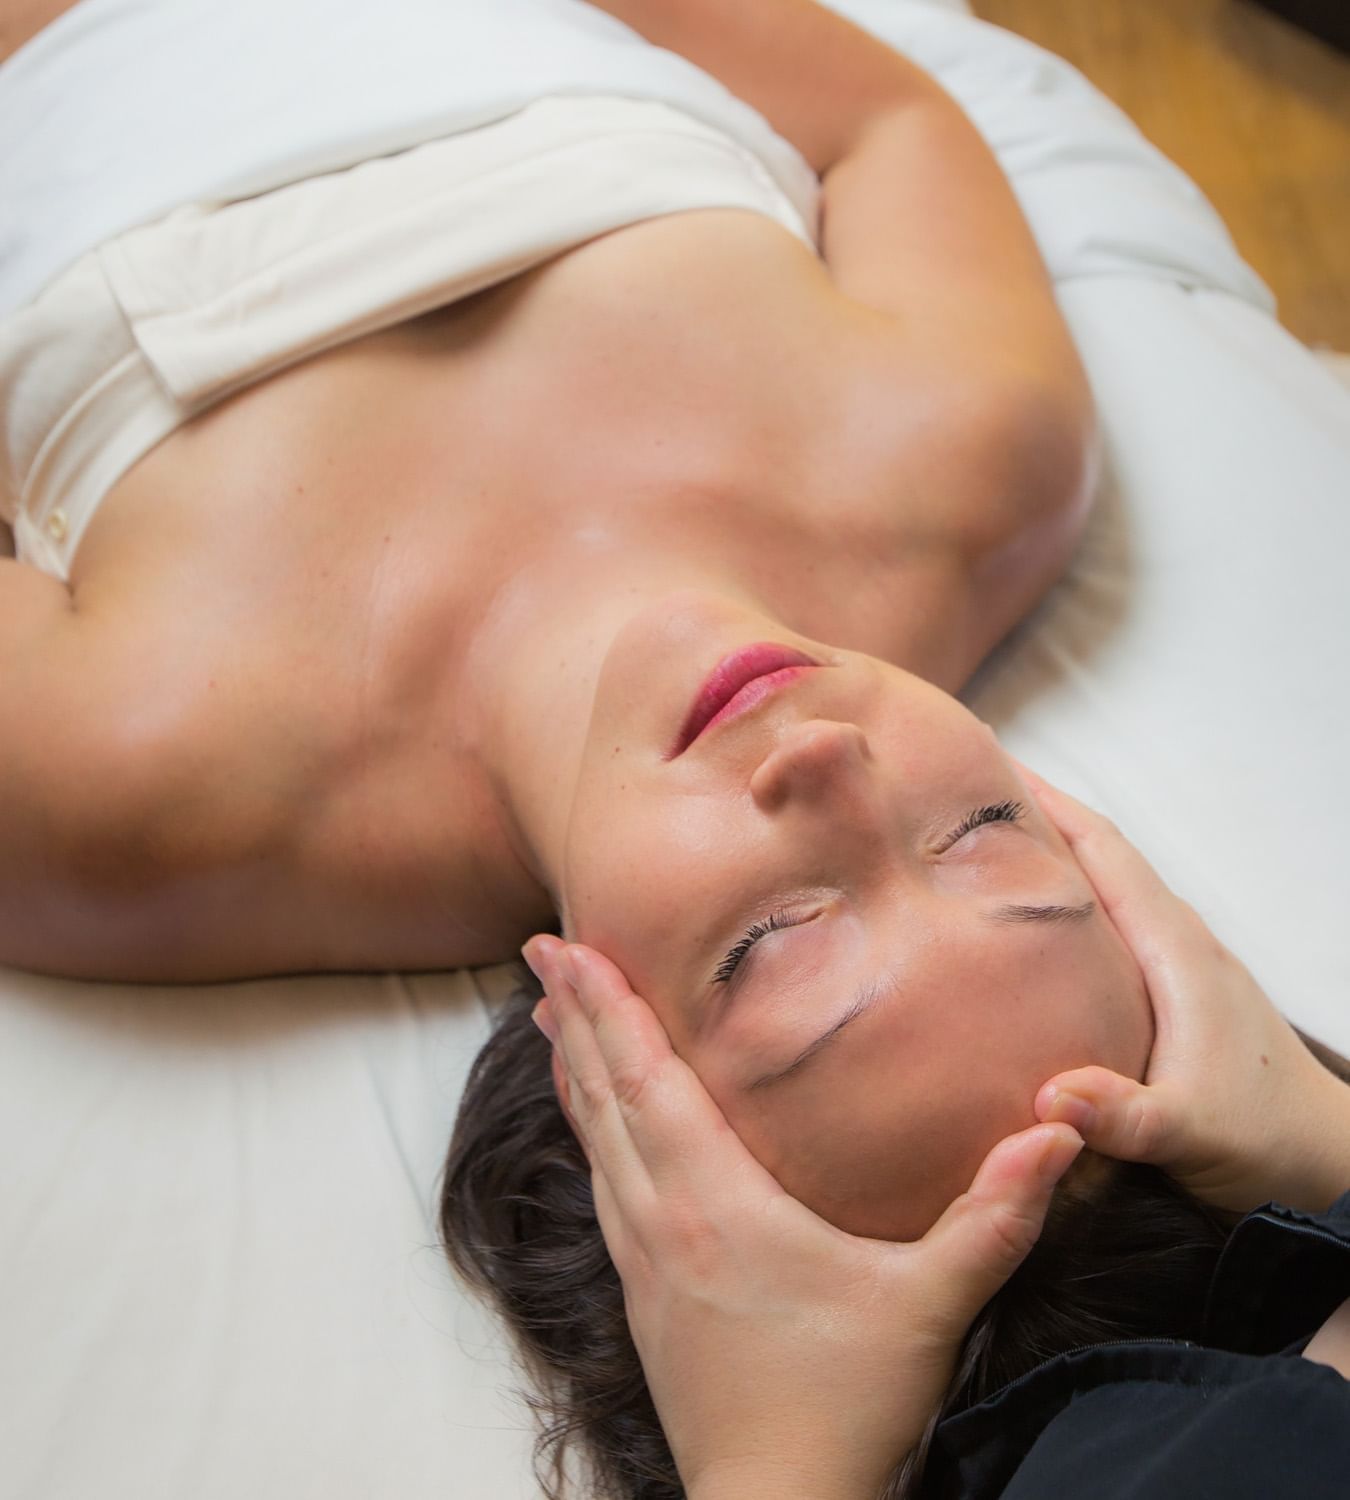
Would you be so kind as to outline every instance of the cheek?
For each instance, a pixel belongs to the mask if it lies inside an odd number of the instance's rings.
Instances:
[[[923,1043],[909,1073],[910,1091],[902,1101],[889,1094],[879,1066],[865,1084],[874,1101],[873,1150],[896,1157],[895,1143],[908,1138],[915,1152],[907,1174],[891,1173],[895,1192],[913,1191],[915,1214],[908,1227],[922,1232],[971,1181],[988,1152],[1004,1137],[1035,1124],[1034,1096],[1051,1076],[1072,1069],[1097,1064],[1139,1079],[1152,1044],[1152,1015],[1139,969],[1107,927],[1097,922],[1075,930],[1021,931],[1004,937],[999,954],[988,954],[964,974],[960,985],[931,990],[922,1010]],[[1023,951],[1010,962],[1008,948],[1017,939]]]
[[[631,905],[638,916],[650,910],[654,924],[679,920],[683,924],[702,916],[716,896],[715,873],[741,867],[746,856],[724,803],[705,795],[676,795],[648,768],[625,764],[618,756],[580,779],[571,807],[562,847],[562,880],[578,927],[589,921],[597,938],[603,928],[627,931],[613,914]]]
[[[640,976],[626,965],[652,952],[652,944],[672,927],[671,904],[682,881],[683,861],[642,799],[618,788],[611,797],[576,801],[564,844],[561,879],[570,937],[611,957],[636,987]]]
[[[702,955],[709,975],[715,966],[716,919],[727,903],[707,877],[709,864],[688,849],[685,839],[671,827],[672,800],[660,806],[651,799],[634,796],[619,804],[624,816],[604,812],[604,805],[581,805],[570,826],[564,866],[565,937],[600,952],[614,964],[660,1020],[676,1050],[684,1053],[690,1028],[684,1000],[671,977],[693,973],[695,959]]]
[[[729,914],[746,907],[745,891],[757,889],[762,857],[722,798],[700,795],[675,796],[667,789],[618,774],[613,785],[586,781],[574,804],[563,847],[562,884],[566,936],[608,956],[671,1029],[685,1025],[682,1007],[672,988],[672,976],[710,977],[733,937]]]
[[[965,1089],[990,1102],[1003,1095],[1025,1100],[1028,1110],[1036,1089],[1053,1073],[1094,1063],[1139,1076],[1151,1041],[1151,1014],[1139,969],[1104,924],[1098,922],[1076,929],[1014,930],[967,972],[958,988],[948,987],[943,1007],[929,1007],[927,1035],[933,1040],[931,1056],[954,1087],[962,1065],[970,1069]]]
[[[757,1106],[736,1101],[727,1113],[755,1155],[795,1197],[846,1232],[893,1240],[918,1239],[971,1182],[983,1159],[1000,1139],[1035,1123],[1033,1100],[1042,1083],[1059,1071],[1097,1063],[1140,1078],[1152,1040],[1151,1013],[1137,967],[1100,932],[1024,935],[1027,950],[1010,963],[1006,937],[1001,952],[971,952],[958,971],[950,964],[911,975],[907,991],[864,1020],[819,1078],[803,1078],[795,1093]]]

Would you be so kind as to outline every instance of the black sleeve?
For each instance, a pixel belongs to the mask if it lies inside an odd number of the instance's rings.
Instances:
[[[1000,1500],[1062,1500],[1091,1496],[1093,1500],[1192,1500],[1205,1495],[1231,1500],[1277,1500],[1285,1495],[1303,1500],[1345,1500],[1350,1493],[1350,1384],[1329,1368],[1298,1358],[1269,1357],[1251,1361],[1266,1368],[1231,1383],[1207,1383],[1202,1359],[1194,1366],[1195,1384],[1180,1385],[1174,1379],[1103,1385],[1070,1402],[1043,1430],[1001,1494]]]
[[[1099,1344],[1058,1355],[975,1406],[942,1422],[936,1434],[922,1493],[945,1500],[1191,1500],[1207,1495],[1229,1500],[1350,1500],[1350,1383],[1335,1370],[1299,1357],[1312,1334],[1350,1294],[1350,1197],[1347,1192],[1325,1214],[1308,1214],[1271,1203],[1251,1212],[1234,1228],[1210,1282],[1203,1343],[1164,1338]]]
[[[1208,1346],[1254,1354],[1276,1353],[1297,1340],[1302,1345],[1350,1294],[1350,1195],[1347,1191],[1324,1213],[1307,1213],[1271,1202],[1249,1213],[1235,1227],[1215,1269],[1207,1300],[1203,1341]]]

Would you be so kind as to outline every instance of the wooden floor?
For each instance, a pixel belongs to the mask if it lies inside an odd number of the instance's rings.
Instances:
[[[1280,322],[1310,347],[1350,350],[1350,57],[1248,0],[970,0],[976,14],[1066,58],[1131,117],[1147,137],[1192,178],[1224,219],[1240,252],[1278,297]]]

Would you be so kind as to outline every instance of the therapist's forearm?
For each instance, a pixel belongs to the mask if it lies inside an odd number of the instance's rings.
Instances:
[[[1346,1300],[1328,1319],[1304,1348],[1301,1358],[1325,1365],[1336,1370],[1343,1378],[1350,1379],[1350,1300]]]
[[[1287,1207],[1311,1213],[1325,1213],[1335,1201],[1350,1190],[1350,1084],[1344,1077],[1345,1059],[1296,1026],[1295,1033],[1323,1066],[1312,1084],[1299,1090],[1296,1121],[1277,1156],[1268,1189],[1268,1197]]]

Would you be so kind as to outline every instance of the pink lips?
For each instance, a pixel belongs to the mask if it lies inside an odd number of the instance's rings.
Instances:
[[[672,755],[679,755],[707,727],[746,710],[783,684],[799,675],[801,669],[819,666],[818,662],[799,651],[773,642],[750,645],[730,654],[721,661],[702,686],[686,718]]]

